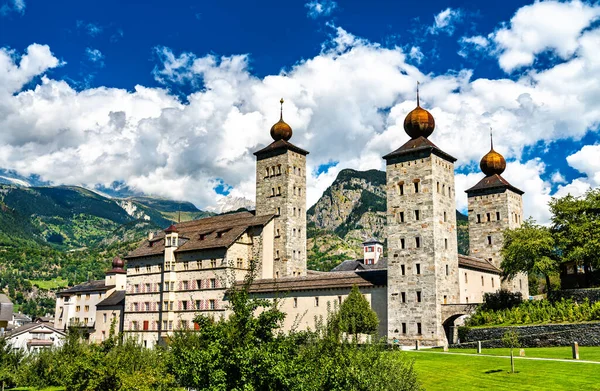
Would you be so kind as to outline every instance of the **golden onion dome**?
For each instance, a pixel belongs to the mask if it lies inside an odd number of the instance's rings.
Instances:
[[[426,110],[420,107],[418,84],[417,87],[417,107],[407,115],[404,121],[404,128],[407,134],[413,139],[419,138],[421,136],[426,138],[432,134],[435,128],[435,121],[432,115]]]
[[[493,149],[493,141],[490,133],[491,149],[486,155],[484,155],[480,162],[480,167],[483,173],[487,176],[491,176],[495,174],[499,175],[503,173],[506,167],[506,161],[504,157]]]
[[[280,120],[271,127],[270,132],[272,138],[276,141],[283,139],[283,140],[288,141],[292,136],[292,128],[283,120],[282,115],[282,106],[284,102],[283,97],[280,101],[281,106],[280,115]]]

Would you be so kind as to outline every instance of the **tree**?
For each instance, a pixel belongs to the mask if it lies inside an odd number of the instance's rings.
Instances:
[[[512,278],[522,271],[531,274],[541,274],[545,276],[547,289],[551,290],[550,275],[558,271],[559,262],[557,252],[556,243],[551,231],[547,228],[539,225],[533,219],[529,219],[524,222],[522,226],[514,229],[508,229],[504,231],[504,240],[503,247],[501,251],[503,258],[501,266],[504,278]]]
[[[14,350],[5,338],[0,338],[0,389],[4,391],[6,385],[9,386],[14,386],[18,367],[23,357],[21,350]]]
[[[378,322],[378,318],[376,313],[371,308],[368,302],[361,293],[357,285],[354,285],[349,295],[342,303],[340,307],[339,314],[340,330],[343,332],[354,335],[356,340],[359,334],[371,334],[377,332]]]
[[[502,338],[503,343],[505,347],[510,348],[511,371],[513,373],[515,373],[514,364],[514,357],[513,350],[520,347],[519,338],[518,333],[511,329],[504,334]]]
[[[590,190],[580,197],[569,195],[562,198],[553,198],[550,203],[550,209],[552,213],[552,230],[564,261],[572,261],[584,266],[585,273],[589,275],[592,267],[596,269],[600,269],[600,189]]]

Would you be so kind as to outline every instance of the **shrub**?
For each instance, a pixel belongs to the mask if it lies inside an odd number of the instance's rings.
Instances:
[[[484,293],[484,302],[482,306],[484,310],[496,310],[509,309],[520,305],[523,301],[521,292],[514,292],[514,293],[504,289],[502,289],[494,293]]]

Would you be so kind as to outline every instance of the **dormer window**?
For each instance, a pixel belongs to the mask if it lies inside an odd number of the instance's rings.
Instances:
[[[206,234],[200,234],[199,240],[200,239],[201,240],[205,240]]]

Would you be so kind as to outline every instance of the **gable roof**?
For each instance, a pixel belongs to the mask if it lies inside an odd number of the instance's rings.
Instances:
[[[459,268],[464,268],[496,274],[501,275],[502,271],[487,260],[480,258],[472,257],[459,254],[458,259]]]
[[[520,195],[524,193],[523,191],[511,185],[508,181],[498,174],[493,174],[495,175],[487,176],[480,180],[477,184],[470,188],[465,191],[469,197],[477,195],[477,193],[493,190],[503,191],[509,189]]]
[[[284,153],[288,150],[290,150],[306,156],[309,152],[294,145],[286,140],[281,139],[273,142],[264,148],[254,153],[258,160],[278,155]]]
[[[51,323],[41,322],[35,322],[31,323],[28,323],[24,325],[14,329],[7,333],[7,338],[9,339],[30,331],[33,331],[38,328],[42,328],[47,329],[50,331],[55,332],[64,336],[66,333],[60,330],[55,328]]]
[[[255,280],[249,288],[250,293],[283,292],[321,289],[342,288],[350,288],[355,285],[359,287],[370,287],[385,286],[387,283],[387,271],[383,269],[373,273],[340,272],[332,273],[334,272],[311,273],[301,277],[289,277],[274,279],[265,279]],[[239,282],[235,284],[240,287],[243,283]]]
[[[425,155],[432,153],[451,162],[455,162],[457,159],[443,151],[426,138],[421,136],[421,137],[415,139],[411,139],[399,148],[383,157],[386,161],[393,159],[404,160],[412,160],[415,154],[418,155],[422,154]]]
[[[346,271],[367,270],[372,270],[387,269],[387,257],[381,257],[376,264],[364,264],[363,259],[349,260],[344,261],[332,269],[331,272],[342,272]]]
[[[107,286],[104,279],[98,280],[89,281],[61,291],[57,293],[57,296],[62,295],[83,293],[88,292],[92,292],[96,291],[103,292],[107,291],[115,287],[114,285],[110,286]]]
[[[124,304],[125,296],[125,291],[114,291],[112,294],[97,304],[96,307],[103,307],[114,306]]]
[[[248,228],[256,226],[263,226],[272,220],[275,215],[269,215],[257,216],[253,213],[249,212],[234,213],[216,216],[180,223],[175,225],[179,236],[180,244],[176,251],[177,253],[188,251],[221,248],[229,248]],[[130,259],[140,257],[163,254],[165,249],[165,233],[163,231],[150,240],[146,240],[137,248],[129,253],[125,258]]]

